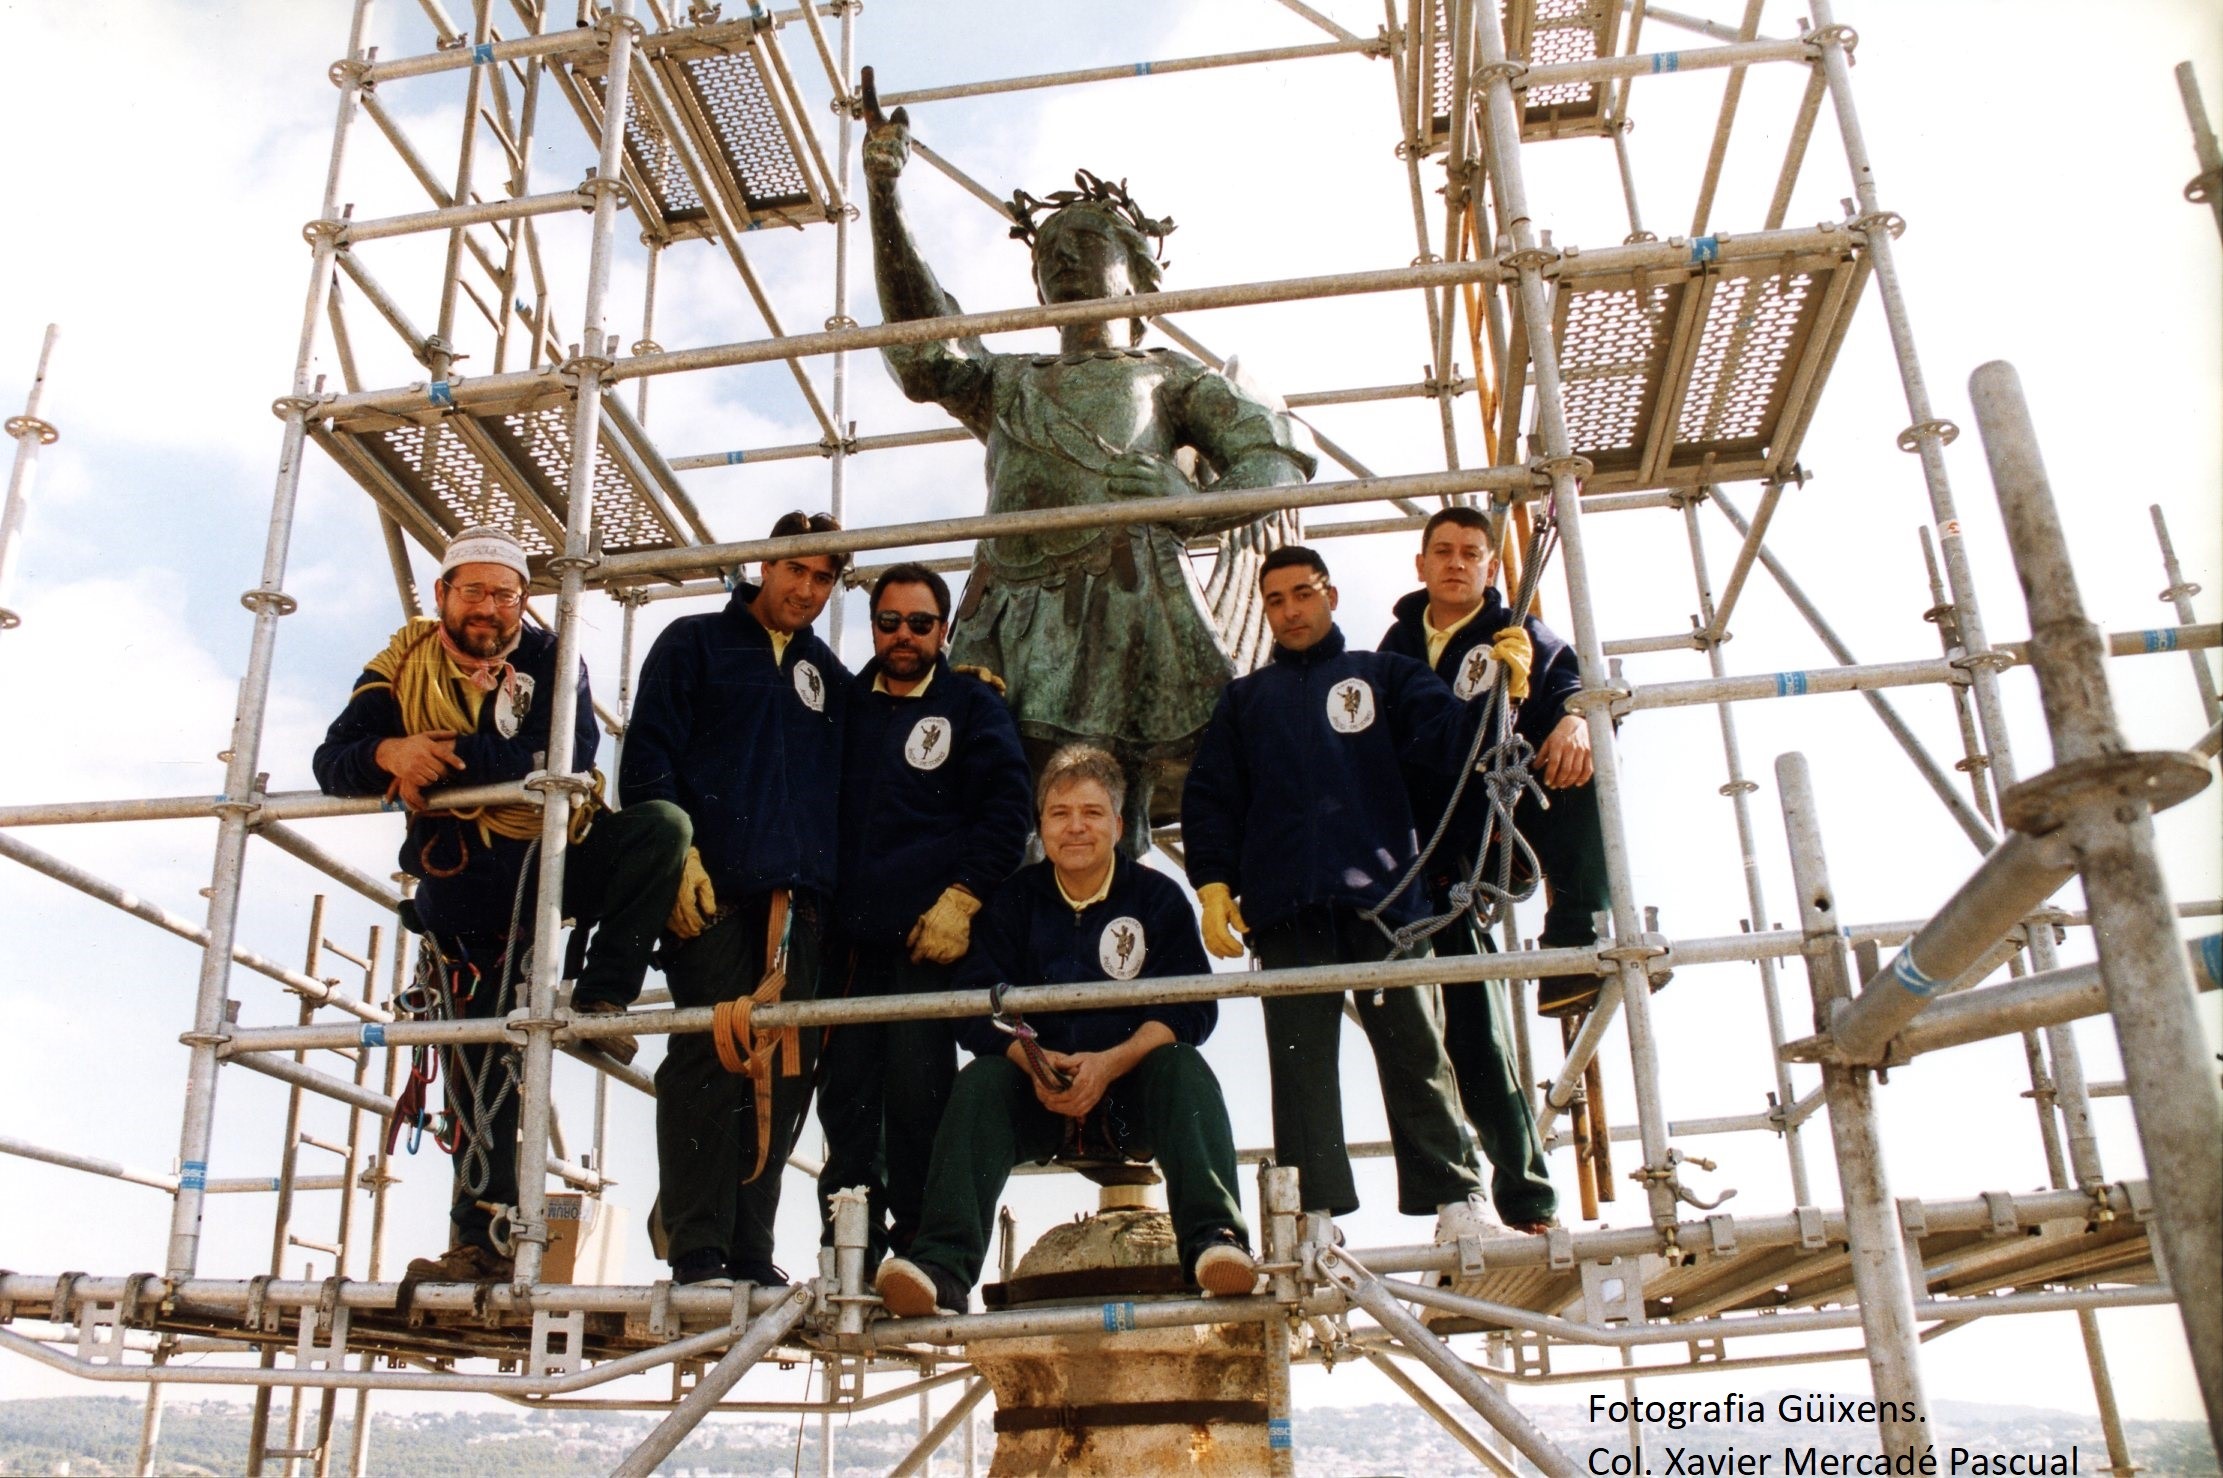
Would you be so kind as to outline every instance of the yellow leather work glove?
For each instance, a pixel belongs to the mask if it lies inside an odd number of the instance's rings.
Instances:
[[[715,915],[717,907],[712,883],[703,865],[698,848],[689,847],[677,895],[667,922],[668,929],[681,940],[693,939],[703,931]]]
[[[950,964],[963,957],[969,947],[970,919],[982,906],[980,900],[964,888],[954,885],[946,888],[929,910],[914,924],[906,939],[912,963]]]
[[[1241,936],[1250,932],[1238,906],[1225,884],[1209,883],[1199,890],[1198,897],[1203,908],[1202,937],[1208,952],[1219,958],[1238,959],[1245,954],[1245,946]]]
[[[954,671],[971,676],[993,688],[1000,695],[1006,694],[1006,684],[1003,678],[984,666],[968,664],[955,666]]]
[[[1515,624],[1501,631],[1492,642],[1491,654],[1506,670],[1508,677],[1508,694],[1516,701],[1525,700],[1530,693],[1529,679],[1533,661],[1533,646],[1523,626]]]

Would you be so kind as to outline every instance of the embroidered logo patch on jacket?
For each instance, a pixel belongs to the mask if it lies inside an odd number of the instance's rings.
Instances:
[[[1487,647],[1477,646],[1468,652],[1462,661],[1453,689],[1455,696],[1465,702],[1489,690],[1496,684],[1499,665]]]
[[[1144,930],[1139,920],[1131,916],[1120,916],[1106,925],[1099,940],[1099,964],[1109,977],[1122,981],[1134,979],[1144,966],[1148,951]]]
[[[798,660],[793,669],[793,680],[796,692],[805,705],[815,712],[822,712],[825,704],[825,686],[823,677],[815,666],[807,660]]]
[[[1369,684],[1361,678],[1351,677],[1337,683],[1329,690],[1326,707],[1328,721],[1335,732],[1348,734],[1363,731],[1373,724],[1376,712],[1374,695]]]
[[[919,719],[912,728],[904,746],[904,758],[914,769],[933,770],[939,768],[948,758],[953,746],[953,726],[947,718],[934,716]]]

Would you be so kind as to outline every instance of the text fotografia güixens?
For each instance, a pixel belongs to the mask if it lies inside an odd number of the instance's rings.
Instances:
[[[2062,1451],[2010,1451],[1949,1446],[1942,1455],[1930,1445],[1898,1452],[1840,1453],[1792,1441],[1776,1451],[1707,1450],[1669,1445],[1653,1451],[1639,1445],[1633,1453],[1595,1446],[1587,1454],[1586,1471],[1602,1478],[1869,1478],[2034,1478],[2081,1474],[2080,1454],[2074,1444]],[[1673,1431],[1739,1425],[1813,1427],[1924,1420],[1911,1403],[1852,1399],[1824,1393],[1783,1395],[1770,1403],[1737,1395],[1711,1400],[1615,1400],[1593,1395],[1587,1416],[1594,1423],[1644,1422]]]

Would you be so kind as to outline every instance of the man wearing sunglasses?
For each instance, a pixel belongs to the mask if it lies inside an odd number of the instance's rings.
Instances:
[[[498,1019],[523,1002],[529,988],[524,955],[534,943],[534,866],[541,826],[540,807],[519,802],[454,814],[438,811],[440,785],[480,786],[524,779],[548,749],[553,706],[569,696],[577,707],[572,771],[590,769],[600,740],[583,664],[570,685],[557,681],[555,636],[522,620],[529,569],[525,550],[502,529],[467,528],[448,544],[434,588],[437,618],[412,617],[368,665],[313,758],[313,771],[326,794],[395,796],[410,812],[400,865],[421,884],[404,913],[426,938],[418,980],[433,1015]],[[650,802],[615,813],[590,801],[575,818],[564,870],[563,911],[595,932],[572,997],[574,1011],[620,1013],[636,998],[688,852],[689,826],[678,807]],[[462,1046],[441,1054],[451,1125],[441,1137],[456,1157],[451,1246],[441,1257],[412,1260],[406,1282],[507,1281],[514,1267],[496,1220],[515,1204],[520,1058],[513,1048]],[[629,1062],[636,1044],[624,1037],[601,1039],[601,1050]]]
[[[756,1031],[748,1022],[754,1005],[816,998],[823,918],[834,892],[842,735],[851,676],[811,626],[837,588],[846,555],[795,553],[767,559],[756,585],[736,578],[724,610],[678,618],[657,639],[646,657],[620,771],[626,801],[672,800],[692,819],[694,843],[671,915],[662,960],[677,1007],[721,1007],[714,1032],[673,1034],[656,1075],[661,1196],[650,1227],[679,1284],[785,1283],[773,1260],[773,1224],[784,1166],[808,1107],[819,1037],[817,1029]],[[830,515],[792,512],[774,523],[773,539],[830,533],[840,527]]]
[[[968,952],[972,916],[1021,862],[1032,821],[1030,774],[1014,721],[996,689],[948,663],[941,652],[951,601],[943,576],[920,564],[896,564],[877,577],[871,595],[874,658],[853,681],[844,746],[836,915],[849,995],[864,997],[948,990],[953,968]],[[832,1242],[826,1196],[863,1185],[871,1197],[868,1278],[887,1249],[906,1250],[918,1226],[927,1165],[957,1069],[953,1021],[849,1023],[827,1033],[819,1114],[828,1142],[819,1188],[824,1242]]]

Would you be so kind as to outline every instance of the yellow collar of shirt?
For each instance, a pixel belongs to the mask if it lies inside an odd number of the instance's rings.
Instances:
[[[1077,900],[1065,889],[1062,879],[1053,871],[1053,879],[1060,895],[1076,914],[1082,912],[1107,898],[1117,872],[1117,861],[1115,857],[1112,867],[1107,869],[1103,883],[1092,895],[1085,899]]]
[[[884,673],[876,673],[873,688],[874,692],[906,699],[915,699],[923,697],[927,691],[933,679],[935,668],[930,665],[926,670],[926,674],[908,694],[893,694],[887,686]]]
[[[771,644],[776,666],[783,664],[785,651],[792,638],[792,634],[767,627],[766,631]]]
[[[1440,631],[1428,620],[1428,607],[1424,604],[1421,621],[1426,639],[1428,664],[1432,668],[1436,665],[1449,641],[1454,636],[1479,615],[1486,601]]]

